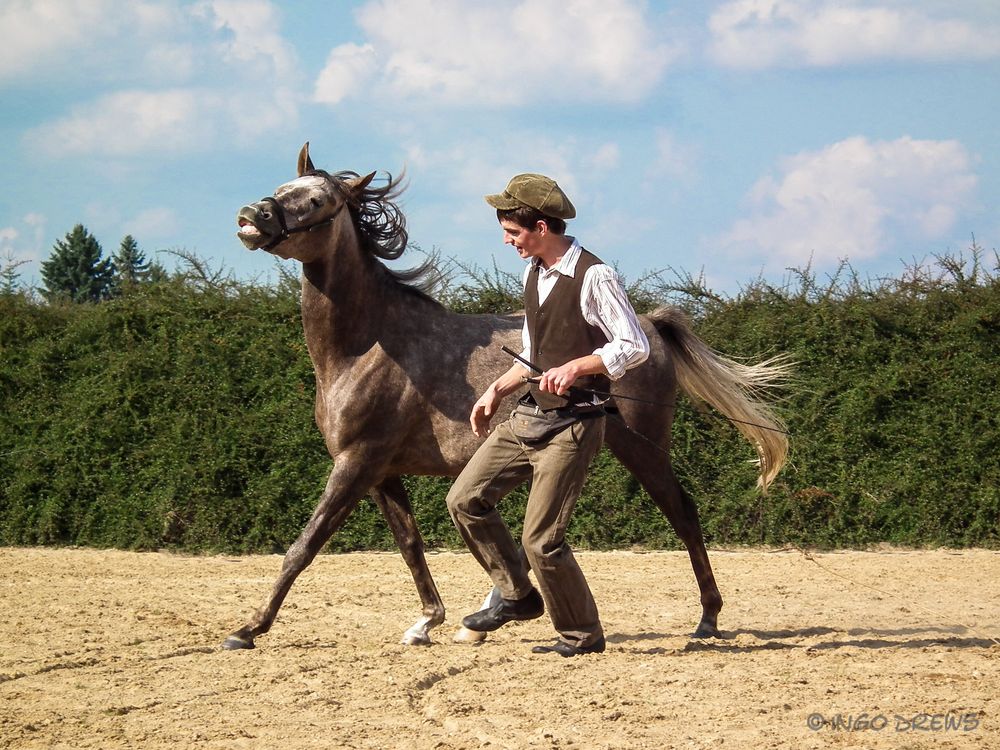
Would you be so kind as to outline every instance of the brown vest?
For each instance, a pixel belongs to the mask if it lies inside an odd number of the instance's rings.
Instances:
[[[586,250],[582,250],[572,278],[561,274],[543,304],[539,305],[537,283],[540,266],[534,266],[528,276],[524,294],[525,311],[531,344],[530,360],[544,371],[559,366],[573,359],[591,354],[597,349],[607,344],[608,340],[601,329],[588,323],[581,312],[581,292],[586,271],[593,265],[603,264],[601,260]],[[569,402],[567,398],[539,390],[537,385],[531,385],[530,392],[536,403],[544,410],[566,406]],[[579,378],[574,385],[583,388],[590,388],[607,392],[610,387],[610,380],[604,375],[592,375]]]

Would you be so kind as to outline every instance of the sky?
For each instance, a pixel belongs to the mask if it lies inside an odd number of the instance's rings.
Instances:
[[[522,262],[502,240],[494,212],[482,199],[520,172],[542,172],[557,180],[578,208],[568,231],[632,282],[652,273],[702,275],[708,287],[731,294],[758,277],[783,284],[792,269],[809,269],[823,280],[846,261],[865,278],[899,275],[905,266],[978,245],[990,252],[1000,245],[1000,7],[996,0],[661,0],[305,0],[278,3],[265,0],[0,0],[0,264],[18,262],[22,282],[39,285],[39,264],[78,222],[86,226],[110,256],[128,234],[148,257],[174,268],[172,250],[193,253],[245,280],[268,281],[297,264],[245,250],[235,235],[237,210],[294,178],[297,153],[306,140],[317,168],[404,174],[409,185],[401,200],[413,244],[466,267],[519,273]],[[414,265],[423,259],[415,249],[394,265]]]

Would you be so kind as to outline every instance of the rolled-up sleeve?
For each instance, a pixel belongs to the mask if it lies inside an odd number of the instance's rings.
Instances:
[[[649,355],[649,342],[628,299],[618,274],[609,265],[599,264],[588,269],[584,282],[581,298],[581,309],[588,322],[599,327],[610,342],[592,353],[600,356],[611,379],[616,380],[623,376],[627,370],[645,361]]]

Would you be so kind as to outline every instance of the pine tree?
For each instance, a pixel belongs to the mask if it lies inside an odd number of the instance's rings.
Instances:
[[[9,248],[2,259],[0,259],[0,295],[12,295],[17,293],[21,290],[20,279],[20,273],[16,270],[21,266],[27,264],[28,260],[16,260]]]
[[[151,264],[146,259],[132,235],[126,235],[122,240],[118,250],[112,259],[114,274],[111,291],[113,296],[118,296],[126,290],[146,281],[149,279]]]
[[[118,250],[112,260],[114,275],[110,290],[111,296],[119,296],[138,285],[143,284],[159,283],[167,280],[169,275],[165,268],[160,264],[154,261],[147,261],[145,255],[139,248],[137,241],[130,235],[126,235],[122,240]]]
[[[56,242],[51,257],[41,265],[41,273],[44,284],[43,294],[48,301],[66,299],[76,302],[97,302],[109,296],[113,275],[111,261],[101,258],[102,250],[97,240],[82,224],[78,224],[61,240]]]
[[[169,280],[170,275],[165,267],[161,264],[155,261],[151,261],[147,281],[152,284],[160,283]]]

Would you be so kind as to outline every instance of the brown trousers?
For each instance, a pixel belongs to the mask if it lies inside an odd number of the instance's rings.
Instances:
[[[526,445],[515,437],[508,422],[500,423],[484,441],[453,485],[447,497],[447,506],[456,526],[472,553],[489,575],[504,598],[519,599],[530,593],[532,585],[524,568],[516,545],[496,508],[501,498],[517,486],[530,479],[531,487],[525,514],[522,543],[554,626],[564,641],[579,646],[590,645],[603,634],[595,601],[585,577],[565,539],[565,532],[591,463],[603,441],[605,417],[580,420],[546,442],[536,445]]]

